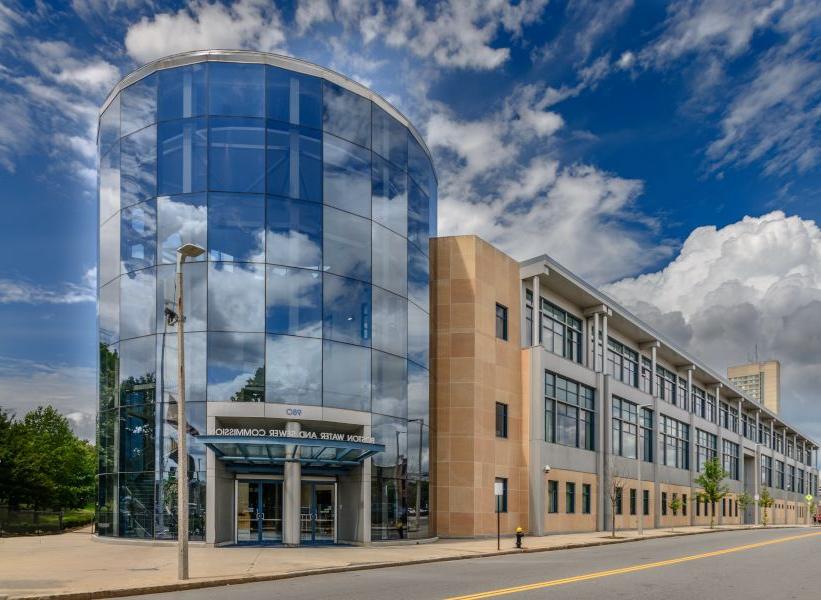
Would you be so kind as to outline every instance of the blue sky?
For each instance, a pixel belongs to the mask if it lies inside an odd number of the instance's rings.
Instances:
[[[49,401],[71,416],[80,431],[91,432],[94,412],[96,211],[95,134],[97,109],[114,83],[139,65],[166,54],[201,48],[247,48],[291,54],[335,69],[381,92],[415,122],[433,151],[440,179],[440,234],[477,233],[521,260],[545,251],[599,285],[719,370],[754,353],[784,362],[785,413],[821,439],[821,235],[816,224],[820,216],[821,8],[813,0],[557,1],[458,0],[426,3],[409,0],[162,2],[147,0],[76,0],[60,3],[7,0],[0,7],[0,250],[0,405],[19,411]]]

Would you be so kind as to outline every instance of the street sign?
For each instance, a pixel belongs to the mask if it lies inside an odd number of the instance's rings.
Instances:
[[[503,496],[504,492],[503,487],[503,483],[501,482],[495,482],[494,485],[494,492],[495,496]]]
[[[754,497],[754,499],[756,502],[760,500],[760,498],[759,494],[755,494]]]

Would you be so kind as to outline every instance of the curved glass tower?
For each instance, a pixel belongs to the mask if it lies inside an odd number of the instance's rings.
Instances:
[[[334,542],[428,536],[429,367],[429,238],[435,231],[437,185],[428,150],[408,120],[378,95],[334,72],[297,60],[263,53],[214,51],[183,54],[156,61],[127,76],[109,95],[99,118],[99,475],[99,535],[159,539],[176,536],[177,344],[175,327],[167,325],[166,309],[174,309],[176,249],[188,241],[204,247],[207,253],[184,265],[185,337],[191,538],[213,542],[289,541],[288,518],[301,519],[301,542],[323,539],[321,515],[333,513]],[[370,446],[316,445],[296,451],[267,434],[263,445],[243,435],[219,439],[220,432],[252,428],[268,431],[301,430],[322,439],[364,439]],[[301,465],[300,479],[287,481],[288,462]],[[289,517],[288,494],[300,505],[295,517]]]

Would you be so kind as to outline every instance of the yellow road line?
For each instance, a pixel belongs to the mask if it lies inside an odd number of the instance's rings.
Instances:
[[[589,573],[580,575],[519,586],[487,591],[474,594],[452,597],[446,600],[475,600],[529,591],[595,579],[673,565],[686,562],[743,551],[762,547],[821,535],[821,532],[814,532],[755,543],[732,547],[710,552],[650,563],[640,564],[627,567]]]

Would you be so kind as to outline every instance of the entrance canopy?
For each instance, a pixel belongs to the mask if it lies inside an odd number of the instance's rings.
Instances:
[[[233,471],[244,471],[251,467],[255,470],[269,466],[281,466],[288,462],[298,462],[309,468],[325,468],[348,469],[359,465],[368,457],[385,450],[385,446],[380,444],[349,441],[314,439],[296,439],[292,437],[246,436],[200,435],[197,439],[215,452],[217,458]]]

